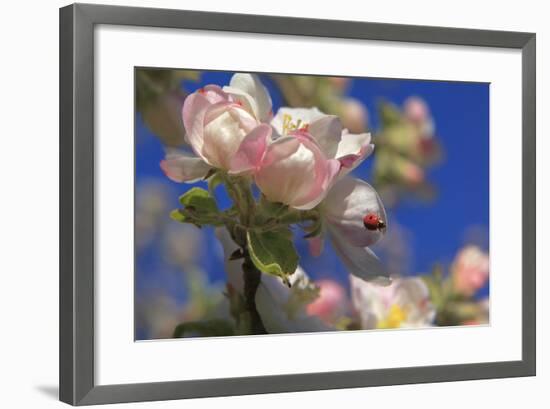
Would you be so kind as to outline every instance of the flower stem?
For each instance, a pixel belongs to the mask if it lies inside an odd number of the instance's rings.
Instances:
[[[256,202],[251,189],[250,181],[243,178],[238,180],[235,184],[240,197],[244,201],[245,205],[246,212],[243,222],[248,226],[250,225],[252,220],[253,220],[256,206]]]
[[[226,187],[228,193],[238,211],[240,221],[244,226],[249,226],[254,214],[256,203],[251,190],[250,181],[245,178],[232,176],[227,174],[221,174],[222,179]]]
[[[320,218],[318,211],[314,210],[304,211],[299,211],[293,210],[279,218],[279,221],[284,224],[294,224],[308,221],[312,221],[312,222],[316,221]]]
[[[256,307],[255,295],[261,281],[261,271],[256,268],[250,257],[248,250],[245,247],[244,252],[244,261],[242,266],[244,282],[244,290],[245,306],[250,318],[250,328],[251,334],[265,334],[267,333]]]

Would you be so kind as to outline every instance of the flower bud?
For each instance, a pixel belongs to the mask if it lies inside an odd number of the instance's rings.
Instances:
[[[477,246],[469,245],[460,250],[455,259],[452,266],[452,278],[455,291],[467,296],[471,296],[485,285],[489,277],[489,258],[488,254],[484,252]]]
[[[402,178],[405,183],[412,186],[416,186],[420,184],[424,181],[425,177],[424,170],[419,166],[412,162],[407,161],[402,163],[402,165],[400,169]]]
[[[185,100],[182,113],[184,126],[187,134],[186,138],[196,154],[212,167],[231,170],[233,157],[238,151],[246,137],[250,136],[251,140],[243,148],[245,152],[241,152],[238,172],[246,163],[242,162],[247,159],[262,157],[265,150],[256,154],[250,151],[258,149],[258,142],[270,137],[271,133],[266,132],[265,128],[261,129],[261,134],[252,132],[263,122],[271,120],[271,98],[265,88],[256,75],[236,73],[232,78],[229,86],[222,88],[216,85],[209,85],[188,96]]]
[[[212,167],[230,170],[230,160],[237,151],[244,138],[259,124],[254,117],[239,104],[229,100],[229,96],[216,86],[210,86],[191,95],[185,100],[183,111],[183,120],[187,135],[187,139],[196,154]]]
[[[344,77],[328,77],[328,82],[334,87],[338,90],[343,90],[347,87],[350,82],[350,78]]]
[[[329,323],[332,322],[345,312],[346,306],[346,294],[344,288],[336,282],[332,280],[325,279],[315,282],[319,289],[319,296],[315,301],[307,305],[307,313],[310,315],[315,315],[319,317],[324,321]]]
[[[429,109],[427,105],[424,100],[418,97],[410,97],[406,99],[404,105],[404,109],[405,117],[412,122],[416,124],[420,124],[430,120]]]
[[[358,133],[362,132],[367,128],[368,116],[368,112],[363,104],[357,100],[352,98],[347,98],[341,103],[340,110],[340,117],[342,121],[344,127],[348,129],[352,133]]]

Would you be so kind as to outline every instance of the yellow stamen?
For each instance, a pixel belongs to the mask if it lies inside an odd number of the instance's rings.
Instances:
[[[399,328],[404,321],[406,321],[408,313],[407,314],[406,308],[402,307],[397,304],[392,304],[388,313],[384,319],[379,321],[376,328],[382,329]]]
[[[303,129],[307,130],[308,124],[303,122],[300,118],[295,122],[293,122],[293,120],[292,116],[288,114],[284,114],[283,117],[283,134],[286,135],[298,129]]]

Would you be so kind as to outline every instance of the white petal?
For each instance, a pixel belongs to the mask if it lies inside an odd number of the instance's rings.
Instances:
[[[267,122],[271,118],[272,112],[272,103],[271,98],[265,86],[262,84],[257,75],[252,74],[236,73],[232,78],[229,86],[224,87],[224,91],[232,95],[244,104],[253,112],[257,119],[263,122]]]
[[[230,108],[216,116],[205,125],[204,130],[202,155],[212,166],[228,170],[231,166],[231,160],[233,156],[238,150],[241,143],[247,134],[249,126],[248,122],[252,117],[242,109],[229,107]]]
[[[312,121],[308,128],[308,132],[313,136],[325,154],[327,158],[338,158],[337,152],[338,152],[342,143],[342,125],[340,120],[337,116],[331,115],[326,115]]]
[[[329,228],[331,240],[334,249],[350,273],[366,281],[370,281],[379,285],[388,285],[392,282],[386,268],[370,248],[366,247],[357,247],[352,245],[336,230]]]
[[[346,242],[354,246],[369,246],[377,242],[385,233],[385,229],[379,230],[368,230],[363,223],[363,219],[366,215],[371,213],[376,215],[387,224],[387,218],[385,210],[381,200],[376,191],[367,183],[361,180],[348,176],[341,179],[334,184],[328,193],[323,204],[323,214],[331,229],[337,230],[340,235],[345,238]]]
[[[262,274],[261,282],[257,290],[255,299],[258,312],[268,333],[285,333],[308,332],[330,331],[334,329],[324,324],[317,316],[309,316],[304,311],[300,311],[291,318],[285,309],[285,305],[288,303],[291,291],[282,281],[280,278],[266,274]],[[291,277],[291,281],[296,282],[305,273],[299,268]]]
[[[350,171],[355,168],[374,151],[374,145],[371,144],[371,133],[352,134],[344,132],[341,137],[341,141],[339,142],[335,156],[338,159],[342,161],[344,167]]]
[[[387,287],[379,287],[363,280],[353,275],[350,275],[351,298],[353,307],[359,316],[361,321],[361,329],[376,329],[378,322],[384,319],[386,315],[386,308],[378,291],[379,288],[389,288]]]
[[[426,326],[430,325],[435,317],[435,310],[430,301],[430,295],[427,286],[421,278],[415,277],[407,278],[396,280],[394,292],[394,302],[404,308],[408,313],[407,318],[402,326],[415,327]]]
[[[207,175],[211,168],[209,165],[200,158],[196,157],[171,149],[167,151],[165,160],[161,161],[161,168],[169,179],[176,182],[183,182],[192,183],[201,180]]]

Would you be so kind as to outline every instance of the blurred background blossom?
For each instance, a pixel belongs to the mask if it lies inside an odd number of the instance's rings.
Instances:
[[[274,112],[280,107],[317,107],[325,113],[338,115],[351,133],[372,132],[375,149],[373,156],[353,171],[354,175],[372,184],[381,195],[388,214],[388,233],[374,248],[395,280],[391,287],[379,287],[351,278],[329,243],[320,258],[311,257],[306,239],[297,236],[297,247],[308,282],[277,301],[285,304],[286,318],[274,317],[273,326],[290,325],[296,319],[310,319],[313,327],[321,329],[382,329],[439,325],[479,325],[489,322],[489,251],[488,234],[489,148],[488,143],[489,109],[488,84],[432,81],[260,74],[272,97]],[[192,186],[173,183],[164,176],[159,166],[167,149],[177,147],[187,150],[180,110],[186,96],[207,84],[226,84],[234,73],[222,72],[138,68],[135,73],[136,89],[136,178],[135,211],[136,266],[135,277],[135,317],[136,339],[159,339],[177,336],[235,335],[232,312],[239,301],[234,288],[227,283],[223,250],[212,229],[179,224],[169,218],[170,211],[176,206],[178,197]],[[222,189],[215,194],[222,207],[230,202]],[[278,288],[279,282],[264,289],[272,292]]]

